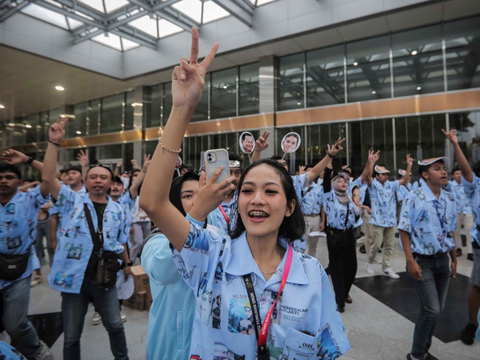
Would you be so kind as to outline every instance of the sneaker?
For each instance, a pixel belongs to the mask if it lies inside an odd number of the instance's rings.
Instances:
[[[125,314],[121,313],[121,318],[123,322],[126,322],[127,320],[127,316]]]
[[[31,282],[31,287],[34,287],[38,285],[43,281],[41,276],[39,275],[35,275],[35,276]]]
[[[101,323],[101,316],[96,312],[95,312],[92,318],[92,323],[93,325],[97,325]]]
[[[386,268],[388,269],[383,269],[383,273],[393,279],[398,279],[400,276],[396,273],[390,268]]]
[[[431,354],[432,353],[427,352],[427,356],[425,360],[439,360],[439,359]]]
[[[456,250],[456,256],[458,257],[462,256],[462,249],[458,248]]]
[[[49,347],[42,341],[41,340],[42,348],[39,354],[37,354],[34,358],[34,360],[54,360],[54,358]]]
[[[467,253],[467,259],[471,261],[474,261],[473,253],[469,253],[468,255]]]
[[[472,345],[474,341],[475,335],[477,328],[474,324],[470,323],[469,322],[461,333],[461,340],[464,344],[468,345]]]
[[[363,254],[367,253],[366,252],[365,246],[363,245],[359,248],[359,252]]]
[[[367,273],[371,275],[375,275],[375,271],[374,264],[372,264],[368,263],[367,266]]]

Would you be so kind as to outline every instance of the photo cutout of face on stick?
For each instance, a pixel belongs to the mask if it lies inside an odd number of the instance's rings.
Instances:
[[[281,142],[281,147],[284,152],[284,153],[289,154],[294,153],[300,146],[301,142],[301,138],[299,134],[295,132],[290,132],[285,135]]]
[[[178,155],[175,167],[177,169],[179,169],[183,163],[181,157],[179,156]]]
[[[240,135],[239,140],[239,145],[241,150],[246,154],[250,154],[254,151],[255,147],[255,139],[253,135],[249,132],[244,132]]]

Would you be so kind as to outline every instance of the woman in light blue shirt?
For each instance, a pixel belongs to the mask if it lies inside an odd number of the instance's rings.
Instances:
[[[319,262],[315,259],[292,250],[290,243],[303,235],[305,225],[291,177],[279,163],[268,159],[257,162],[245,170],[238,184],[238,210],[236,224],[230,236],[215,227],[205,229],[186,219],[169,200],[170,180],[184,135],[203,91],[204,77],[219,45],[214,45],[202,63],[198,65],[198,30],[193,28],[190,61],[182,57],[181,64],[175,68],[172,79],[173,108],[153,157],[140,199],[140,205],[173,245],[174,261],[183,279],[196,295],[196,307],[189,358],[207,360],[222,358],[257,359],[257,350],[261,359],[280,358],[336,358],[348,351],[350,347],[342,322],[333,302],[333,295],[328,278]],[[191,210],[190,217],[203,222],[211,210],[215,209],[216,199],[212,196],[203,198],[195,200],[204,204],[204,211]],[[214,187],[216,178],[224,170],[221,166],[216,170],[206,187]],[[233,178],[228,178],[224,187],[231,190]],[[339,146],[329,152],[333,156],[343,149]],[[222,191],[220,186],[213,193]]]

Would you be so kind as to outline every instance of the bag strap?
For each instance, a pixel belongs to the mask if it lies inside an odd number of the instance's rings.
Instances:
[[[92,239],[92,241],[99,243],[100,243],[101,247],[103,247],[103,236],[99,236],[98,232],[96,231],[95,230],[92,219],[91,214],[86,203],[84,203],[84,210],[87,221]]]
[[[347,203],[347,209],[346,218],[344,226],[344,232],[347,228],[348,221],[349,209],[349,203]]]

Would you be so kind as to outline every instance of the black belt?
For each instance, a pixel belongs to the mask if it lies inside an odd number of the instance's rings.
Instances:
[[[440,258],[448,255],[448,253],[447,252],[443,253],[442,252],[438,252],[438,253],[431,255],[426,255],[415,253],[413,253],[413,256],[416,257],[416,256],[428,258]]]

